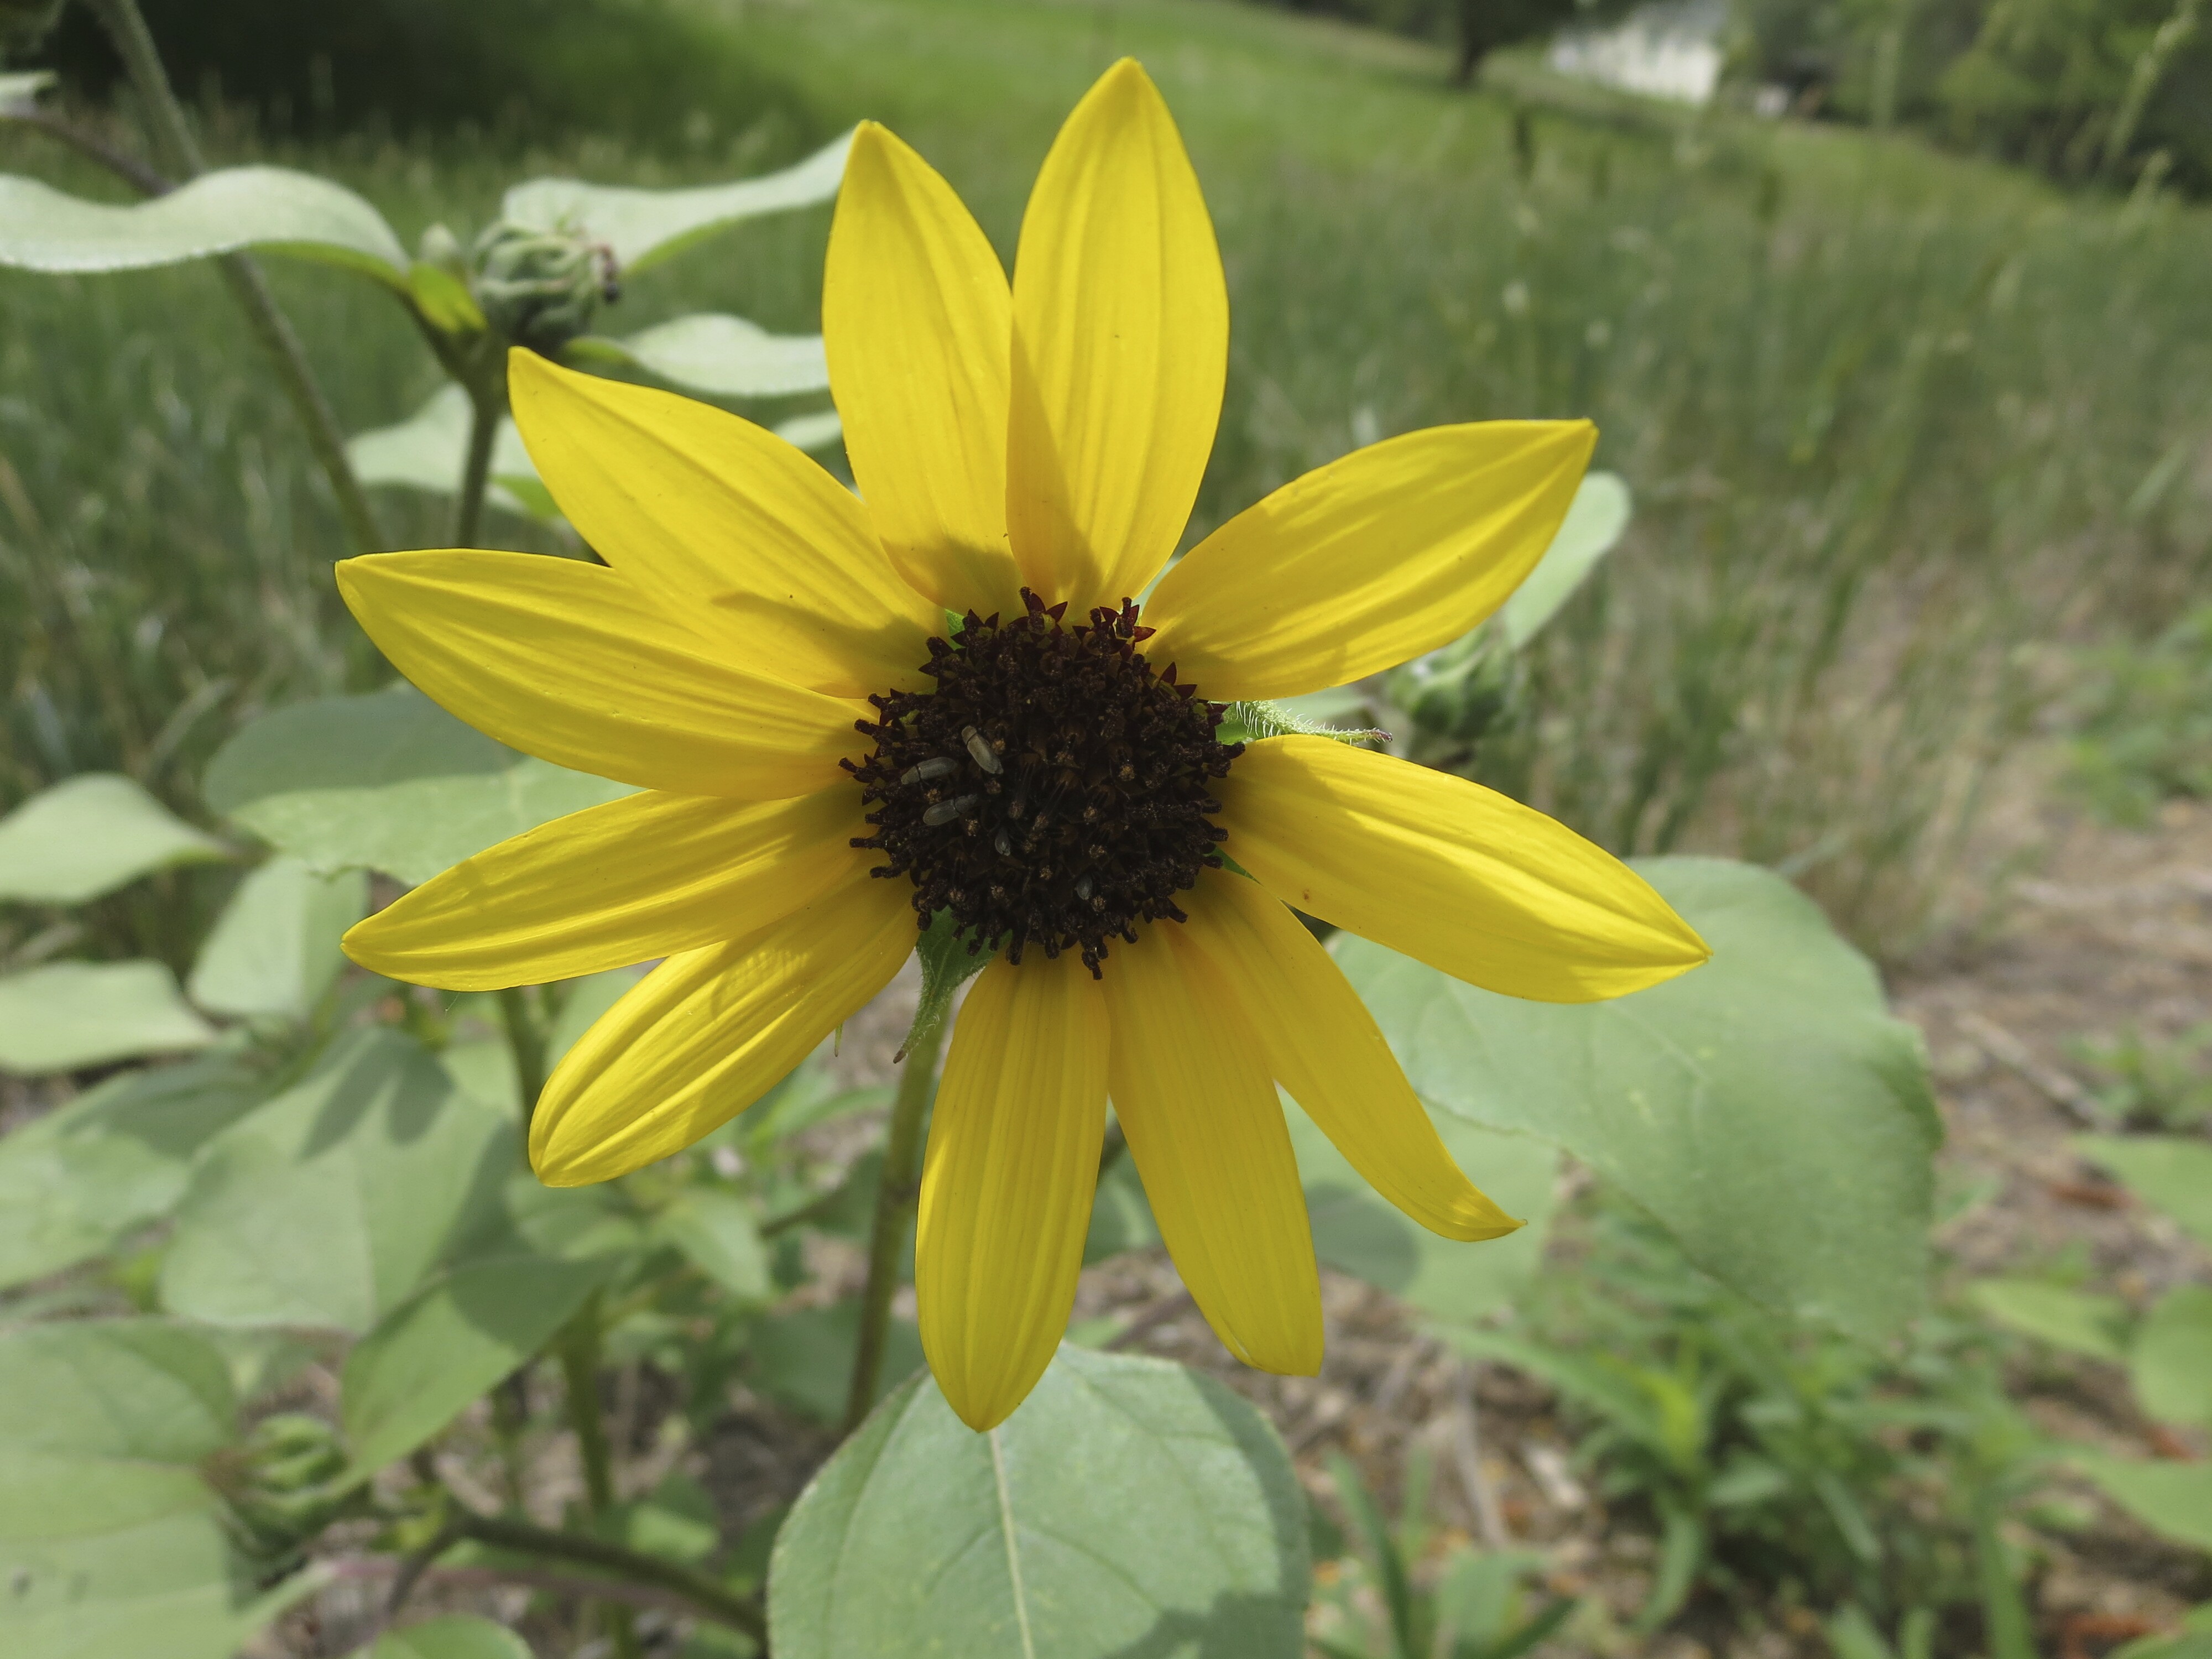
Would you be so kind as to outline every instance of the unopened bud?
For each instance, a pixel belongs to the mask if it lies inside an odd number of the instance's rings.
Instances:
[[[514,343],[549,356],[588,330],[599,306],[620,298],[619,274],[611,248],[578,232],[537,230],[502,222],[489,228],[476,242],[471,289],[491,325]]]

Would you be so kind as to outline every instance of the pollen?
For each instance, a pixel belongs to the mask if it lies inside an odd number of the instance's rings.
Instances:
[[[1114,938],[1133,944],[1140,922],[1186,920],[1175,897],[1220,861],[1219,801],[1210,792],[1243,750],[1216,739],[1224,709],[1149,663],[1139,647],[1148,635],[1133,604],[1091,610],[1087,622],[1065,625],[1066,605],[1050,605],[1024,589],[1024,613],[1009,620],[969,612],[953,640],[932,639],[924,673],[934,689],[872,696],[878,719],[856,723],[877,746],[865,762],[844,763],[862,787],[873,834],[853,843],[885,854],[874,876],[911,880],[919,923],[948,908],[973,952],[1000,948],[1015,965],[1028,948],[1077,951],[1096,977]]]

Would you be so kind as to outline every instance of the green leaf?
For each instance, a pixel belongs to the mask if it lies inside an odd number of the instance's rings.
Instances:
[[[2069,1451],[2068,1461],[2100,1487],[2116,1504],[2146,1526],[2168,1538],[2199,1549],[2212,1551],[2212,1462],[2134,1462],[2077,1448]]]
[[[234,856],[225,843],[184,823],[130,778],[111,773],[74,776],[32,797],[0,821],[0,901],[74,906],[102,896],[158,870],[181,863],[220,860]]]
[[[404,422],[360,434],[348,441],[346,453],[356,475],[363,483],[404,487],[448,496],[458,494],[465,473],[472,416],[470,398],[460,386],[448,381]],[[487,503],[521,516],[544,517],[538,506],[544,491],[512,417],[502,416],[496,430],[489,469],[493,481],[485,497]],[[512,491],[499,481],[508,477],[527,481],[532,488]]]
[[[210,172],[163,196],[118,206],[69,196],[33,179],[0,174],[0,264],[50,273],[106,272],[166,265],[250,248],[302,258],[359,271],[404,293],[409,259],[398,240],[377,210],[354,192],[329,180],[289,169],[256,166]]]
[[[2112,1297],[2094,1295],[2039,1281],[1997,1278],[1981,1280],[1970,1286],[1969,1296],[1985,1315],[2008,1328],[2066,1351],[2116,1363],[2124,1358],[2128,1312],[2125,1304]]]
[[[1510,1302],[1532,1279],[1541,1255],[1560,1158],[1555,1146],[1528,1136],[1497,1133],[1444,1113],[1432,1113],[1447,1149],[1464,1172],[1507,1211],[1529,1224],[1502,1239],[1474,1243],[1445,1239],[1419,1225],[1374,1192],[1303,1112],[1291,1106],[1286,1113],[1311,1218],[1316,1254],[1323,1263],[1389,1291],[1434,1318],[1466,1322]]]
[[[1583,477],[1564,521],[1537,567],[1499,609],[1498,621],[1512,649],[1520,650],[1555,616],[1621,538],[1632,515],[1632,498],[1626,482],[1612,472],[1593,471]]]
[[[409,268],[407,283],[410,297],[423,321],[444,334],[464,336],[480,334],[489,327],[487,318],[465,281],[452,270],[436,264],[416,259]]]
[[[236,1405],[224,1356],[198,1334],[155,1319],[70,1321],[0,1331],[0,1395],[11,1407],[0,1420],[0,1649],[16,1659],[227,1659],[281,1604],[316,1582],[303,1575],[274,1597],[257,1599],[252,1573],[230,1547],[217,1502],[196,1466],[231,1443]]]
[[[2144,1413],[2160,1420],[2212,1428],[2212,1287],[2185,1284],[2171,1290],[2151,1309],[2140,1328],[2129,1355],[2133,1387]]]
[[[766,1300],[772,1292],[768,1255],[749,1205],[732,1194],[701,1187],[683,1194],[655,1218],[652,1232],[659,1240],[676,1247],[694,1266],[732,1295],[745,1300]]]
[[[860,1304],[855,1297],[825,1306],[803,1308],[764,1316],[752,1324],[748,1344],[749,1380],[752,1387],[788,1408],[829,1425],[842,1419],[857,1347]],[[924,1358],[915,1326],[905,1320],[893,1317],[889,1327],[878,1397],[924,1367]]]
[[[1254,1408],[1218,1382],[1159,1360],[1063,1348],[1027,1401],[1000,1429],[977,1436],[959,1422],[925,1375],[888,1398],[816,1477],[781,1528],[769,1575],[769,1617],[777,1659],[861,1659],[891,1652],[958,1655],[961,1659],[1103,1659],[1105,1655],[1205,1653],[1208,1659],[1274,1659],[1299,1651],[1310,1579],[1304,1501],[1279,1438]]]
[[[110,1465],[127,1478],[174,1469],[186,1472],[231,1441],[236,1407],[228,1364],[219,1349],[190,1329],[160,1320],[134,1318],[30,1324],[0,1332],[0,1395],[15,1407],[0,1416],[0,1456],[19,1466],[26,1460],[67,1459],[82,1466]],[[24,1504],[21,1487],[13,1480],[0,1483],[0,1537],[56,1536],[70,1524],[52,1511]],[[121,1492],[113,1487],[92,1496],[95,1506]]]
[[[1940,1136],[1917,1033],[1888,1016],[1875,971],[1785,880],[1753,867],[1711,859],[1661,859],[1637,866],[1714,947],[1713,960],[1675,981],[1613,1002],[1570,1007],[1522,1001],[1473,988],[1358,938],[1340,937],[1337,958],[1374,1013],[1417,1089],[1435,1107],[1481,1126],[1547,1139],[1591,1165],[1670,1228],[1698,1265],[1752,1298],[1799,1317],[1822,1317],[1868,1337],[1896,1328],[1925,1298],[1932,1152]]]
[[[518,1256],[475,1261],[453,1269],[392,1311],[350,1351],[343,1368],[342,1423],[351,1448],[354,1472],[362,1479],[429,1440],[474,1401],[538,1353],[612,1270],[611,1261]]]
[[[166,1308],[214,1325],[295,1326],[364,1333],[412,1294],[454,1242],[497,1207],[498,1191],[517,1159],[513,1121],[465,1096],[417,1042],[381,1026],[343,1037],[315,1073],[212,1140],[204,1151],[180,1211],[160,1284]]]
[[[314,1012],[345,963],[339,937],[368,912],[367,874],[356,869],[323,877],[296,858],[279,855],[250,873],[229,901],[198,953],[186,988],[195,1003],[211,1012],[239,1017],[260,1016],[304,1022]]]
[[[715,397],[738,398],[777,398],[826,391],[830,381],[822,337],[773,335],[746,319],[725,314],[703,313],[682,317],[620,339],[588,336],[570,343],[566,354],[584,367],[606,363],[639,369],[670,384]]]
[[[316,1569],[295,1572],[266,1593],[256,1594],[260,1568],[237,1555],[224,1522],[210,1509],[168,1514],[95,1535],[0,1543],[0,1582],[12,1592],[0,1601],[0,1649],[17,1659],[231,1659],[263,1626],[326,1581]]]
[[[220,1050],[181,1064],[118,1076],[0,1139],[0,1289],[43,1277],[105,1252],[131,1229],[167,1213],[185,1192],[191,1159],[202,1144],[265,1097],[267,1079],[234,1052]]]
[[[276,711],[237,732],[213,758],[204,785],[210,805],[281,850],[325,872],[365,866],[416,884],[497,842],[549,820],[633,793],[631,787],[524,757],[465,725],[410,687],[401,684],[377,694],[319,699]]]
[[[372,1648],[357,1650],[362,1659],[532,1659],[531,1648],[514,1632],[493,1621],[473,1615],[447,1614],[382,1634]]]
[[[151,960],[96,964],[73,961],[48,963],[0,979],[0,1069],[27,1075],[58,1073],[143,1055],[193,1051],[216,1042],[217,1032],[185,1002],[169,968]]]
[[[827,201],[838,191],[852,136],[848,132],[791,168],[728,184],[667,191],[593,185],[570,179],[542,179],[514,186],[503,198],[501,214],[507,222],[533,229],[580,231],[611,247],[623,276],[629,276],[743,220]]]
[[[835,409],[789,417],[769,428],[775,434],[799,449],[811,452],[822,450],[842,438],[842,421]]]
[[[2197,1240],[2212,1249],[2212,1146],[2195,1137],[2143,1135],[2128,1137],[2090,1135],[2075,1137],[2069,1145],[2079,1155],[2111,1170],[2141,1200],[2168,1213]]]

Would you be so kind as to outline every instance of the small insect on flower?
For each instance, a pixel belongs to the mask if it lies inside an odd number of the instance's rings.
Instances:
[[[823,336],[859,495],[766,430],[702,404],[512,355],[509,392],[524,441],[562,510],[607,563],[466,550],[370,556],[338,567],[348,604],[401,672],[453,713],[514,747],[643,792],[533,829],[422,884],[347,935],[354,959],[387,975],[454,989],[509,988],[665,958],[570,1050],[548,1080],[529,1130],[534,1169],[560,1186],[608,1180],[687,1146],[749,1105],[883,988],[940,914],[989,962],[959,1012],[929,1133],[915,1249],[920,1329],[939,1387],[971,1426],[1002,1421],[1049,1363],[1073,1304],[1109,1097],[1183,1282],[1229,1350],[1265,1370],[1311,1373],[1323,1343],[1316,1264],[1279,1084],[1386,1199],[1446,1237],[1489,1239],[1518,1226],[1455,1168],[1365,1008],[1291,906],[1497,993],[1565,1003],[1620,996],[1695,967],[1705,945],[1633,872],[1555,822],[1473,783],[1315,735],[1223,741],[1224,705],[1319,690],[1404,663],[1460,636],[1498,607],[1544,554],[1595,443],[1587,422],[1502,422],[1431,428],[1363,447],[1249,507],[1161,575],[1189,517],[1222,405],[1229,314],[1212,223],[1171,117],[1142,70],[1125,60],[1084,97],[1048,155],[1023,224],[1013,283],[953,191],[912,149],[872,123],[855,136],[828,248]]]

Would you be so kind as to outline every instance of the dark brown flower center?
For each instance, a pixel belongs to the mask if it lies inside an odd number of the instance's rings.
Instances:
[[[1138,922],[1186,919],[1174,897],[1221,860],[1214,847],[1226,834],[1208,820],[1222,805],[1208,791],[1243,749],[1214,739],[1224,710],[1176,683],[1174,665],[1157,674],[1137,646],[1153,631],[1139,625],[1135,605],[1092,610],[1088,623],[1064,628],[1065,604],[1050,606],[1024,589],[1024,614],[1008,621],[968,613],[954,641],[929,641],[931,690],[871,696],[878,719],[856,724],[877,747],[862,763],[844,763],[862,785],[874,834],[852,843],[887,855],[874,876],[909,878],[920,923],[949,909],[972,951],[1000,947],[1015,964],[1031,944],[1052,957],[1075,949],[1096,977],[1112,937],[1134,943]]]

